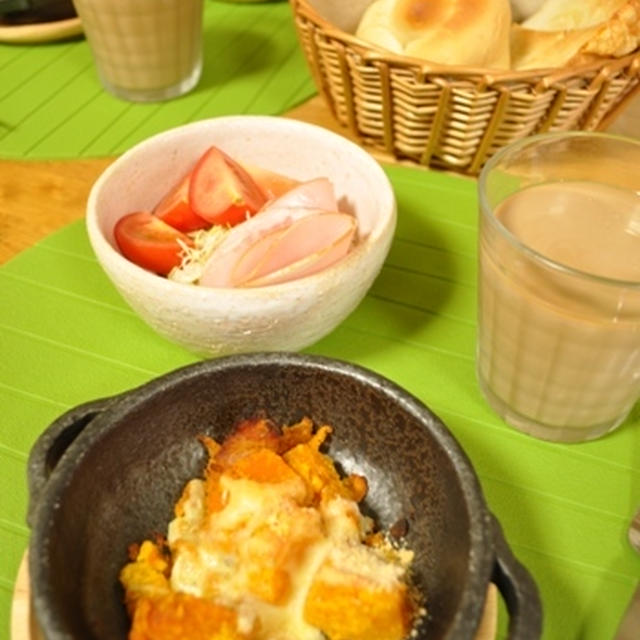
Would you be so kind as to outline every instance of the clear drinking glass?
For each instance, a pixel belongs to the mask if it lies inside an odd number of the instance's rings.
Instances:
[[[110,93],[125,100],[134,101],[161,101],[181,95],[195,87],[200,78],[202,66],[202,22],[203,0],[73,0],[93,55],[98,74],[102,84]]]
[[[555,441],[575,442],[596,438],[619,426],[640,396],[640,141],[605,134],[574,132],[532,136],[498,151],[485,166],[478,180],[480,214],[477,372],[480,386],[491,407],[509,424],[533,436]]]

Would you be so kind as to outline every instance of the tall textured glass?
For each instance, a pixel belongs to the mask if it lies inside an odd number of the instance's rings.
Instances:
[[[602,134],[573,132],[534,136],[500,150],[485,166],[478,181],[480,213],[479,246],[479,302],[477,364],[478,380],[488,402],[509,424],[536,437],[557,441],[580,441],[598,437],[620,425],[640,396],[640,141]]]
[[[195,87],[200,78],[202,66],[202,22],[203,0],[73,0],[93,55],[98,74],[102,84],[109,92],[120,98],[130,101],[161,101],[181,95]]]

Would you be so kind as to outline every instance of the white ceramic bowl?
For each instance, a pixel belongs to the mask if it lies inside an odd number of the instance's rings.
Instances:
[[[88,200],[87,225],[90,242],[101,265],[126,301],[159,334],[202,356],[259,351],[299,350],[314,343],[334,329],[361,301],[381,268],[389,249],[396,225],[396,202],[390,182],[377,162],[365,151],[350,141],[321,127],[284,118],[264,116],[230,116],[199,121],[158,134],[131,148],[106,169],[93,186]],[[341,262],[318,273],[295,281],[258,288],[209,288],[173,282],[140,268],[121,255],[114,241],[113,228],[118,219],[132,211],[151,209],[178,177],[186,173],[200,155],[213,143],[235,158],[302,180],[326,175],[333,182],[341,207],[357,215],[359,228],[358,244]]]

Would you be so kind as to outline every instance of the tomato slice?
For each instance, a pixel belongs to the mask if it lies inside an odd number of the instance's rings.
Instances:
[[[236,225],[257,212],[266,203],[266,196],[245,169],[233,159],[216,147],[210,147],[198,161],[192,173],[189,188],[189,201],[194,212],[212,224]]]
[[[139,266],[162,275],[166,275],[181,262],[181,247],[178,240],[189,246],[193,246],[192,240],[187,236],[164,222],[149,212],[143,211],[127,214],[117,222],[114,228],[114,235],[118,246],[124,256]]]
[[[300,184],[300,181],[294,179],[258,166],[250,165],[245,163],[242,165],[266,196],[268,200],[273,200],[283,195]]]
[[[174,228],[184,232],[188,232],[208,228],[210,223],[196,214],[193,210],[189,202],[189,192],[190,174],[188,174],[172,189],[166,195],[157,205],[153,211],[156,216]]]

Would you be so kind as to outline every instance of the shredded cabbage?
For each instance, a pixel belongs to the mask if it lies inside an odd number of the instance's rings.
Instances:
[[[181,264],[171,270],[167,277],[174,281],[187,284],[197,284],[202,274],[203,267],[215,250],[221,243],[229,232],[229,227],[217,225],[215,225],[208,229],[196,231],[188,234],[192,239],[194,243],[193,248],[179,241],[182,248],[182,256]]]

